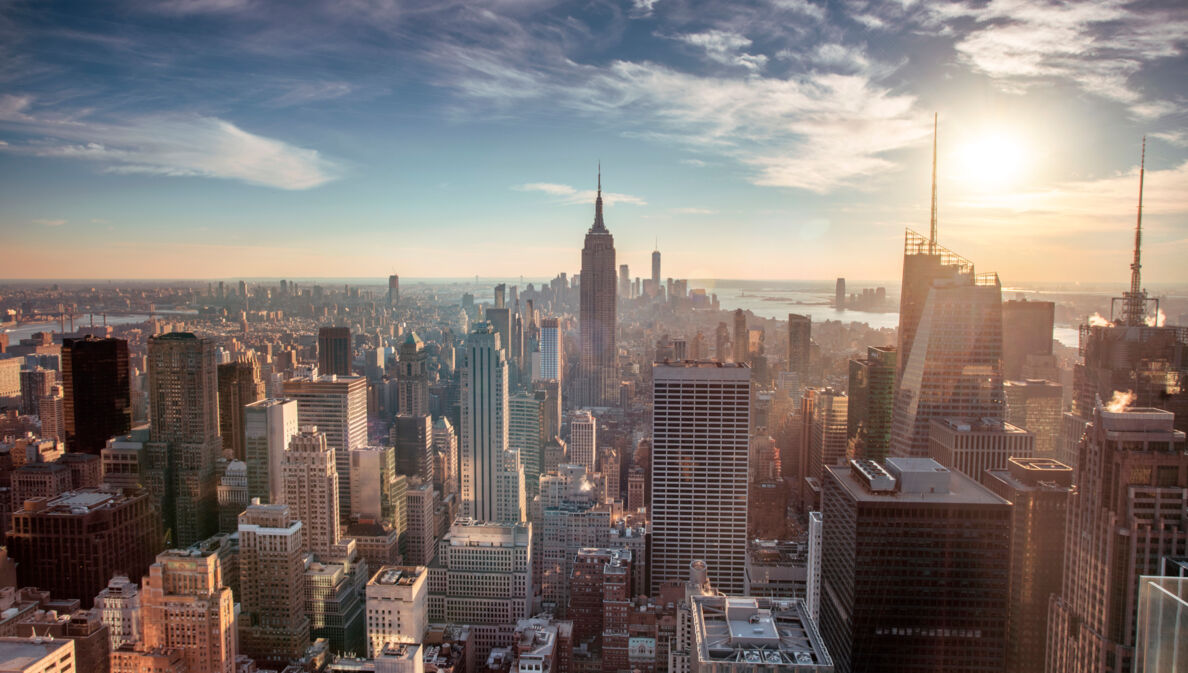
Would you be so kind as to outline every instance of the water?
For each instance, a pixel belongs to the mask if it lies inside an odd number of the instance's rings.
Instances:
[[[22,325],[18,327],[5,330],[0,330],[9,335],[10,343],[14,345],[38,332],[52,332],[56,334],[60,332],[60,324],[57,320],[51,322]],[[113,326],[143,323],[149,319],[148,314],[132,314],[128,315],[107,315],[105,324]],[[75,317],[74,326],[76,330],[90,325],[90,314]],[[95,321],[96,326],[104,324],[101,316],[97,315]],[[68,332],[71,326],[68,319],[65,324]],[[161,311],[156,315],[161,316],[169,312]]]
[[[832,283],[806,281],[799,282],[691,281],[691,287],[707,287],[707,293],[716,292],[723,309],[733,310],[739,308],[765,318],[785,320],[790,312],[810,316],[815,323],[827,320],[865,323],[875,329],[898,328],[898,311],[876,312],[837,309],[832,305],[835,289]],[[1079,333],[1076,327],[1057,327],[1053,331],[1053,339],[1068,347],[1078,347]],[[898,294],[898,287],[885,286],[890,297]],[[854,284],[851,288],[876,287],[876,284]]]

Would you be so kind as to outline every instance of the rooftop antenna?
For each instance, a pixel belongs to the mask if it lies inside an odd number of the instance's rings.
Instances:
[[[934,130],[932,158],[931,195],[930,234],[929,243],[929,254],[935,254],[937,243],[937,139],[938,113],[934,113]]]
[[[1145,172],[1145,135],[1142,142],[1142,150],[1140,162],[1140,179],[1133,258],[1131,265],[1131,286],[1121,299],[1123,304],[1122,313],[1122,322],[1127,326],[1135,326],[1140,327],[1146,325],[1145,320],[1147,305],[1151,301],[1141,286],[1141,232],[1142,206]],[[1156,315],[1158,315],[1158,299],[1154,300]]]

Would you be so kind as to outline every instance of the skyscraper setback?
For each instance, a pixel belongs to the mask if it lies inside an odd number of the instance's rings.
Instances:
[[[616,334],[617,308],[614,239],[604,224],[600,174],[599,174],[594,221],[586,235],[582,255],[580,291],[580,324],[581,342],[580,347],[581,403],[591,406],[611,406],[618,401],[618,378]]]

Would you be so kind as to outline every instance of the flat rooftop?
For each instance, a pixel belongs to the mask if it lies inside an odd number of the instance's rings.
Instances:
[[[797,670],[811,670],[817,666],[823,671],[833,671],[833,663],[801,599],[710,596],[693,597],[694,645],[698,662],[725,663],[735,666],[752,666],[766,670],[776,667],[797,666]]]
[[[375,573],[370,582],[371,584],[395,586],[411,586],[415,584],[419,576],[423,575],[426,569],[422,567],[388,566],[383,566]]]
[[[902,492],[898,490],[887,492],[870,492],[856,477],[849,466],[825,466],[826,473],[832,475],[846,492],[855,500],[861,502],[913,502],[946,504],[1010,505],[1009,502],[995,494],[960,472],[949,471],[948,488],[946,492]],[[930,459],[887,459],[899,461],[921,461],[937,464]]]

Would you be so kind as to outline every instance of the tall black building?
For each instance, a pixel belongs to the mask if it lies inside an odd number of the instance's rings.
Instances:
[[[318,368],[319,374],[328,375],[350,376],[352,372],[352,354],[350,329],[346,327],[320,327],[318,334]]]
[[[67,449],[71,452],[99,454],[109,438],[126,433],[131,427],[131,399],[127,340],[88,336],[84,338],[65,339],[61,353],[61,363],[63,379],[63,408]]]

